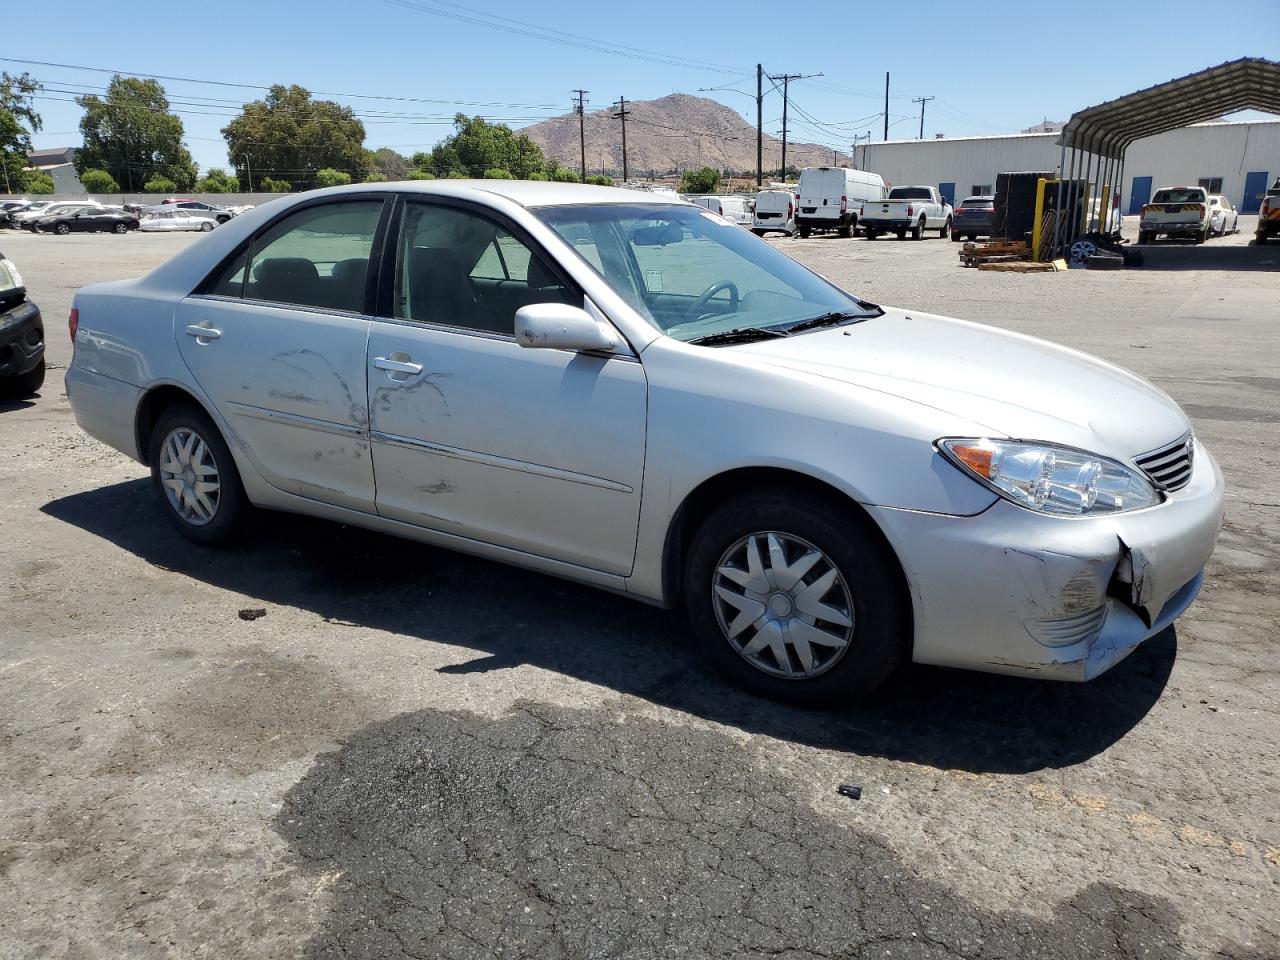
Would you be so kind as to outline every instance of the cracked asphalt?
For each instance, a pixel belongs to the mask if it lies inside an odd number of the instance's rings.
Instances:
[[[997,324],[1095,352],[1152,378],[1183,404],[1228,476],[1227,518],[1202,597],[1179,622],[1098,681],[1084,686],[909,668],[867,705],[818,714],[758,701],[725,685],[689,654],[679,621],[616,597],[439,550],[302,518],[265,516],[249,543],[226,553],[195,548],[172,532],[150,500],[144,470],[77,432],[56,369],[37,400],[0,406],[0,849],[0,957],[376,957],[1201,958],[1267,960],[1280,957],[1280,741],[1277,630],[1280,625],[1280,249],[1247,247],[1247,233],[1195,247],[1162,244],[1142,271],[1015,276],[961,270],[949,241],[776,240],[786,251],[868,298]],[[45,313],[54,367],[70,359],[64,324],[74,288],[94,280],[137,275],[190,241],[182,236],[37,237],[4,232],[0,239]],[[841,782],[861,785],[861,801],[836,794]],[[260,606],[266,617],[241,621],[238,610]]]

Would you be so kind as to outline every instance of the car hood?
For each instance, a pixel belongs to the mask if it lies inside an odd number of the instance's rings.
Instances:
[[[1038,339],[971,322],[889,308],[884,315],[867,321],[735,347],[760,361],[900,397],[984,425],[992,436],[1055,442],[1126,460],[1175,440],[1191,428],[1186,416],[1166,393],[1131,372],[1078,351]]]

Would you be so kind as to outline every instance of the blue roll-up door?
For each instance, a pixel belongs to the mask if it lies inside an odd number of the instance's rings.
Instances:
[[[1140,215],[1142,207],[1150,201],[1152,184],[1152,176],[1134,176],[1132,185],[1128,215]]]
[[[1261,199],[1267,188],[1269,175],[1267,171],[1256,171],[1247,173],[1245,183],[1243,199],[1239,207],[1240,213],[1255,214],[1259,212],[1261,204]]]

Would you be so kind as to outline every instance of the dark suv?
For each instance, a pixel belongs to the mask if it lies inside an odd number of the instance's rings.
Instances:
[[[956,241],[963,239],[973,240],[980,236],[990,236],[993,228],[994,212],[994,196],[971,196],[963,200],[955,209],[951,229],[951,240]]]
[[[15,265],[0,252],[0,397],[10,398],[27,396],[37,392],[43,384],[45,375],[45,347],[42,318],[38,307],[27,298],[22,279]]]

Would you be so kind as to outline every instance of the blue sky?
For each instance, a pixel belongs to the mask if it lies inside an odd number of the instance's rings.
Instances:
[[[567,111],[572,88],[588,89],[588,110],[604,107],[618,98],[643,99],[713,87],[728,88],[706,93],[754,119],[755,62],[775,73],[823,73],[822,77],[792,83],[793,139],[846,147],[856,131],[881,138],[884,72],[891,71],[890,138],[915,136],[919,129],[919,96],[937,97],[926,105],[925,134],[978,135],[1020,130],[1045,118],[1063,120],[1077,109],[1240,56],[1280,56],[1280,0],[1220,0],[1216,3],[1073,0],[1058,13],[1037,14],[1026,3],[920,2],[891,5],[859,1],[780,4],[740,0],[732,4],[696,5],[658,0],[639,6],[569,0],[541,5],[500,0],[222,0],[189,21],[163,22],[156,10],[176,11],[181,5],[118,4],[104,17],[101,2],[61,0],[54,24],[46,7],[28,3],[6,13],[6,57],[238,84],[296,83],[352,106],[364,116],[368,147],[391,146],[408,155],[448,135],[453,112],[476,113],[518,126]],[[219,131],[242,102],[264,92],[237,86],[165,80],[164,85],[186,127],[187,143],[201,168],[229,165]],[[9,61],[0,63],[10,73],[28,70],[48,87],[38,105],[45,122],[37,147],[77,144],[80,109],[71,100],[77,92],[101,91],[111,74]],[[1098,30],[1059,39],[1044,24],[1069,20]],[[766,131],[780,129],[781,95],[772,92],[765,104]],[[559,42],[528,34],[555,34]]]

